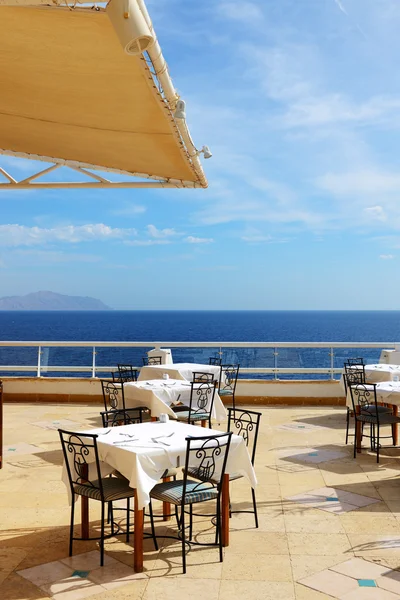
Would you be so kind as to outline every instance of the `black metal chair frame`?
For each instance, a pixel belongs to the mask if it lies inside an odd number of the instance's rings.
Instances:
[[[213,373],[203,372],[193,372],[192,379],[192,383],[201,383],[206,382],[210,383],[215,381]]]
[[[181,502],[176,505],[176,512],[180,507],[180,515],[177,519],[178,523],[178,536],[158,536],[154,535],[155,548],[158,550],[157,538],[163,538],[181,540],[182,546],[183,573],[186,574],[186,546],[196,545],[201,546],[219,546],[220,563],[223,561],[223,553],[221,527],[221,506],[222,484],[231,442],[232,432],[206,436],[187,436],[186,441],[186,455],[183,473]],[[192,455],[196,463],[197,477],[199,482],[189,493],[195,492],[198,487],[200,492],[204,483],[210,484],[207,489],[217,489],[216,506],[216,528],[215,541],[210,543],[198,542],[193,541],[193,503],[185,502],[187,491],[187,483],[193,481],[188,478],[188,468],[193,465]],[[224,450],[219,478],[215,476],[218,456],[220,458]],[[153,532],[154,530],[154,520],[152,506],[152,496],[150,492],[150,515]],[[189,505],[189,525],[185,526],[185,509]],[[194,503],[207,502],[214,499],[207,499]],[[189,528],[189,536],[186,540],[186,528]]]
[[[138,380],[138,376],[139,372],[133,365],[123,364],[118,364],[117,367],[118,371],[119,379],[122,382],[131,382],[131,381],[135,382]]]
[[[0,379],[0,469],[2,468],[3,464],[3,383]]]
[[[143,358],[142,356],[143,366],[159,365],[162,365],[162,357],[152,357],[144,356]]]
[[[345,372],[343,375],[343,379],[345,391],[345,396],[347,399],[347,394],[348,388],[350,383],[365,383],[365,372],[363,364],[361,369],[355,368],[356,363],[353,365],[348,365],[345,361],[344,366]],[[346,446],[348,443],[348,438],[355,436],[355,432],[352,434],[349,433],[350,419],[354,414],[351,408],[347,405],[346,424],[346,436],[345,440]]]
[[[220,396],[231,396],[233,408],[235,408],[235,394],[237,382],[240,366],[240,364],[235,365],[233,364],[222,364],[221,367],[218,389]]]
[[[143,423],[143,415],[149,415],[150,411],[145,407],[136,407],[138,408],[119,409],[115,409],[108,411],[104,411],[100,412],[104,428],[111,427],[133,424]]]
[[[240,409],[228,408],[228,424],[227,431],[242,436],[251,455],[251,462],[254,468],[260,422],[262,413],[257,412],[244,409]],[[258,526],[258,518],[255,492],[254,488],[251,488],[253,506],[253,510],[230,510],[230,515],[236,513],[254,513],[256,529]]]
[[[111,509],[111,533],[105,536],[105,505],[112,506],[112,501],[104,499],[103,480],[101,473],[97,444],[98,434],[85,434],[58,429],[60,438],[72,496],[69,544],[69,556],[72,556],[73,546],[73,540],[100,540],[100,566],[104,565],[104,540],[114,536],[118,534],[120,527],[114,523]],[[93,489],[98,489],[100,494],[101,510],[101,536],[84,538],[82,537],[74,537],[73,532],[74,526],[75,496],[82,496],[75,489],[74,485],[78,485]],[[96,478],[91,480],[89,477],[89,464],[86,459],[92,451],[94,455],[96,468]],[[130,497],[126,496],[127,508],[126,537],[128,543],[129,540],[129,531]],[[72,455],[72,459],[75,476],[72,472],[68,453]],[[64,436],[68,437],[67,441]],[[94,484],[95,480],[98,485]],[[116,525],[117,531],[114,530]]]
[[[213,407],[217,382],[216,380],[209,380],[199,383],[192,380],[191,384],[189,410],[187,421],[189,424],[193,424],[197,421],[207,421],[210,429],[211,427],[211,415]],[[195,417],[205,414],[209,415],[207,419]],[[179,420],[179,412],[177,412],[178,418]],[[197,404],[197,408],[193,407]],[[187,406],[184,410],[187,411]]]
[[[355,430],[357,433],[357,423],[360,422],[361,426],[365,423],[370,425],[370,435],[361,434],[371,439],[371,451],[377,452],[377,463],[379,463],[379,459],[380,439],[392,438],[393,444],[395,446],[395,434],[394,427],[400,422],[400,418],[388,413],[382,413],[379,409],[376,392],[376,384],[372,383],[356,383],[354,384],[349,384],[354,414],[356,426]],[[391,425],[392,429],[392,436],[380,436],[380,425]],[[354,437],[354,458],[356,458],[357,446],[357,434]]]
[[[124,386],[122,381],[119,383],[114,381],[104,380],[100,380],[101,382],[103,398],[105,409],[106,412],[110,410],[115,410],[120,409],[125,410]]]
[[[220,357],[209,357],[209,365],[216,366],[221,366],[222,362],[222,358]]]

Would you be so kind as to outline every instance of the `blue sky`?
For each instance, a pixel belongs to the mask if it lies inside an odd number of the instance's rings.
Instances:
[[[400,257],[400,76],[397,59],[400,54],[400,2],[396,0],[204,0],[198,3],[181,0],[146,0],[175,85],[187,105],[187,119],[197,147],[208,144],[214,156],[203,163],[210,184],[209,190],[141,190],[0,192],[0,296],[20,294],[46,289],[65,294],[95,296],[117,309],[400,309],[400,280],[397,276]],[[30,163],[0,156],[0,165],[22,177],[31,172]]]

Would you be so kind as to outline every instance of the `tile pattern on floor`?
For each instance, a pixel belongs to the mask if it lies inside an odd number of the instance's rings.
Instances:
[[[327,429],[327,428],[319,425],[315,425],[307,423],[297,422],[293,422],[291,423],[287,423],[274,427],[279,430],[285,430],[302,433],[315,431],[320,430]]]
[[[359,558],[354,558],[299,580],[298,583],[339,600],[353,600],[367,598],[382,600],[400,600],[400,572],[378,564]]]
[[[277,452],[277,456],[282,459],[290,461],[297,461],[317,464],[342,458],[349,457],[347,453],[337,450],[332,450],[321,448],[321,449],[310,447],[294,447],[281,450]]]
[[[348,512],[380,502],[379,499],[373,498],[331,487],[324,487],[288,497],[286,499],[311,508],[316,508],[328,512],[338,514]]]
[[[3,452],[5,458],[10,457],[17,455],[37,454],[38,453],[43,452],[43,448],[24,442],[20,442],[8,445],[4,445]]]
[[[59,428],[74,431],[81,429],[81,424],[75,421],[70,420],[66,419],[59,419],[61,420],[47,421],[36,421],[29,424],[43,429],[54,430],[58,430]]]
[[[91,551],[73,557],[38,565],[34,567],[18,571],[17,574],[34,584],[55,600],[79,600],[112,588],[117,588],[139,578],[132,568],[106,555],[104,567],[100,568],[100,555],[98,551]],[[81,568],[76,568],[79,564]]]

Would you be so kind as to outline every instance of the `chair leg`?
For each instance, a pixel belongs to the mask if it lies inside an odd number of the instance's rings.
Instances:
[[[158,551],[158,546],[157,539],[155,533],[154,518],[153,513],[152,502],[150,498],[149,509],[150,519],[153,542],[156,550]]]
[[[104,504],[102,501],[101,506],[101,529],[100,550],[100,567],[104,566],[104,521],[105,517],[104,510]]]
[[[175,505],[175,516],[178,529],[179,529],[179,518],[178,507],[179,506]]]
[[[193,540],[192,539],[193,531],[193,506],[194,505],[190,504],[189,515],[190,520],[189,521],[189,541]]]
[[[255,519],[255,527],[257,528],[259,527],[258,520],[257,507],[255,494],[255,490],[252,488],[251,487],[252,495],[253,507]]]
[[[73,539],[74,521],[75,501],[75,496],[76,495],[72,494],[71,514],[70,529],[69,550],[69,556],[72,556],[73,546]]]
[[[129,543],[130,529],[130,499],[128,496],[127,501],[127,509],[126,528],[126,542]]]
[[[396,428],[396,424],[392,424],[391,429],[392,427],[392,436],[393,446],[395,446],[395,442]]]
[[[377,446],[377,463],[379,463],[379,445],[380,447],[379,441],[379,437],[380,433],[379,428],[379,424],[377,424],[377,436],[376,440]]]
[[[348,408],[347,407],[346,425],[346,434],[345,443],[347,446],[348,442],[349,433],[350,415],[350,409]]]
[[[114,535],[114,515],[112,502],[109,502],[109,506],[108,509],[111,526],[111,534]]]
[[[182,550],[182,556],[183,570],[183,574],[187,573],[186,572],[186,561],[185,534],[185,513],[184,506],[181,506],[181,528]]]
[[[357,433],[358,429],[358,422],[356,418],[355,421],[355,427],[354,444],[354,454],[353,458],[355,459],[356,457],[357,447],[358,437]]]

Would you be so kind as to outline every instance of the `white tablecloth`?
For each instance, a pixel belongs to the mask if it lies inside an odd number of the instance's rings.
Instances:
[[[170,378],[191,381],[193,378],[193,372],[209,373],[213,373],[215,379],[219,381],[220,373],[220,366],[191,363],[175,363],[170,365],[166,364],[164,365],[150,365],[142,367],[138,379],[140,381],[156,379],[162,379],[163,374],[168,374]]]
[[[170,421],[166,423],[156,422],[122,426],[109,429],[98,429],[85,432],[100,434],[97,439],[98,445],[99,458],[107,467],[105,472],[111,468],[116,469],[127,478],[131,487],[137,489],[138,505],[142,508],[149,503],[151,490],[158,482],[166,469],[184,465],[186,453],[186,436],[205,436],[223,432],[177,422]],[[252,487],[257,486],[257,481],[247,448],[243,437],[233,434],[225,473],[239,473],[247,478]],[[68,485],[65,467],[63,473],[63,481]],[[88,462],[94,457],[92,452],[87,458]],[[159,438],[157,443],[151,439]]]
[[[376,383],[377,402],[400,406],[400,382],[388,381]],[[348,390],[346,401],[346,405],[352,409],[352,403],[351,399],[350,390]]]
[[[190,401],[191,384],[181,379],[177,380],[172,379],[164,380],[163,379],[157,380],[152,379],[148,381],[132,382],[128,382],[124,384],[124,392],[126,408],[135,408],[141,406],[146,406],[150,409],[152,416],[157,417],[162,413],[167,413],[173,418],[178,418],[171,408],[174,404],[181,403],[189,407]],[[227,416],[226,411],[217,390],[214,397],[214,403],[211,415],[213,419],[219,422],[224,421]]]

